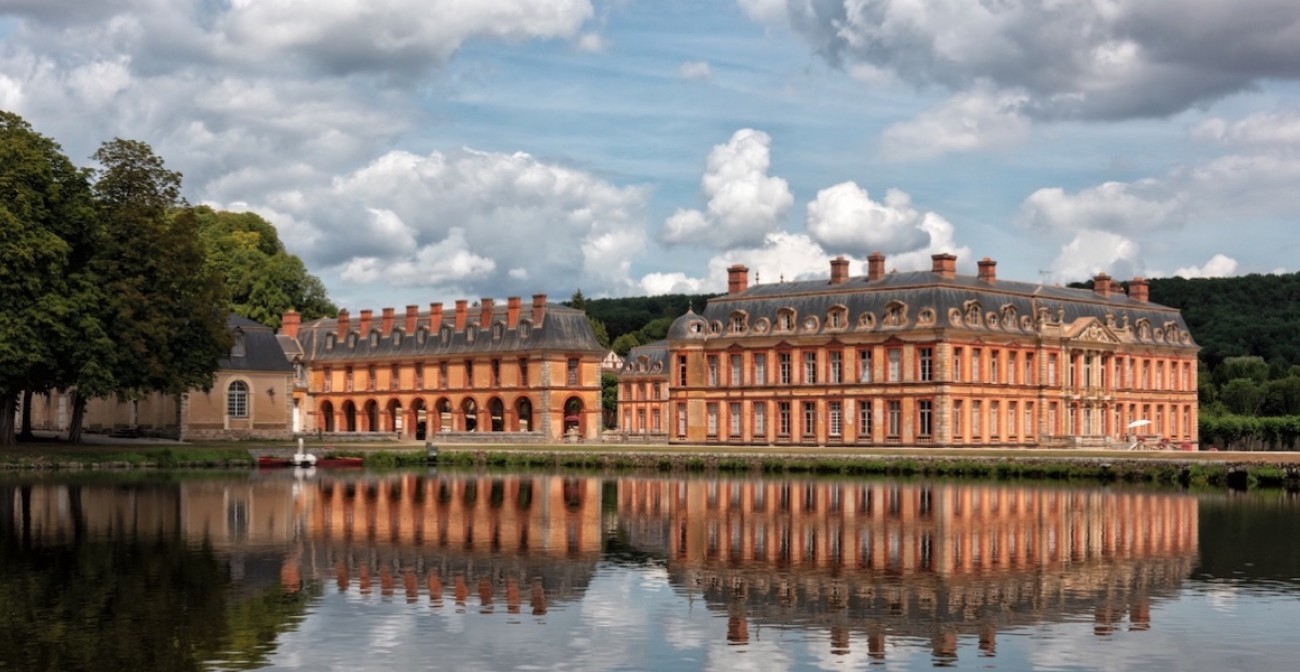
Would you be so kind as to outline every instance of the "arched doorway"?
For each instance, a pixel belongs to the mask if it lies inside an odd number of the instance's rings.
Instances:
[[[488,408],[490,419],[490,431],[495,432],[505,432],[504,405],[500,398],[494,397],[488,402]]]
[[[396,433],[400,435],[403,429],[403,422],[402,407],[400,401],[396,399],[391,399],[387,405],[387,427],[388,431]]]
[[[380,431],[379,420],[379,407],[376,401],[372,400],[368,400],[365,404],[364,409],[367,426],[366,431],[372,432],[376,432]]]
[[[321,404],[319,412],[318,427],[325,432],[335,432],[335,426],[334,408],[332,402],[326,401]]]
[[[564,409],[563,425],[565,435],[575,430],[579,436],[585,436],[585,416],[583,404],[581,399],[577,397],[571,397],[565,402]]]
[[[451,402],[446,398],[440,398],[436,405],[438,416],[436,423],[436,431],[442,432],[453,431],[454,427],[453,422],[453,408]]]
[[[344,402],[343,409],[344,431],[353,432],[357,432],[357,413],[355,404],[350,400]]]
[[[531,400],[525,396],[516,401],[516,424],[515,431],[526,432],[535,430]]]
[[[425,440],[430,428],[428,424],[427,411],[424,400],[419,398],[412,401],[411,410],[411,425],[408,429],[409,433],[413,434],[416,440]]]
[[[461,405],[461,410],[464,416],[464,431],[469,432],[474,432],[478,430],[477,404],[473,398],[465,398]]]

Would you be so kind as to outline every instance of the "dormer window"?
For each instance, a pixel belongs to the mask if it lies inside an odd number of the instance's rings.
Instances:
[[[501,322],[496,322],[492,327],[492,339],[495,341],[499,341],[503,337],[504,333],[504,326]]]
[[[793,309],[786,308],[779,311],[777,317],[777,331],[791,331],[794,329],[795,317],[795,313]]]
[[[326,352],[332,351],[334,347],[336,342],[336,338],[335,334],[331,333],[326,336],[325,343],[325,348]]]
[[[451,327],[445,325],[440,328],[440,340],[443,345],[448,345],[451,339]]]
[[[475,340],[477,329],[473,326],[467,326],[465,332],[466,342],[472,344]]]
[[[524,339],[528,338],[531,330],[531,322],[527,321],[523,321],[518,324],[518,338]]]
[[[349,349],[355,348],[357,340],[357,334],[354,332],[348,334],[347,345]]]
[[[394,330],[391,335],[392,347],[396,348],[400,346],[402,339],[402,335],[403,335],[401,330]]]
[[[371,331],[369,335],[369,344],[370,348],[377,348],[379,341],[379,332],[375,331]]]
[[[427,338],[428,330],[424,328],[420,328],[417,332],[416,337],[417,344],[421,346],[425,344]]]
[[[736,311],[731,314],[730,319],[730,331],[734,334],[741,334],[746,330],[747,316],[743,311]]]
[[[231,350],[231,358],[246,357],[246,345],[245,336],[242,330],[237,329],[234,333],[234,339]]]
[[[837,305],[832,307],[827,313],[826,324],[827,328],[832,329],[843,329],[847,327],[847,307]]]

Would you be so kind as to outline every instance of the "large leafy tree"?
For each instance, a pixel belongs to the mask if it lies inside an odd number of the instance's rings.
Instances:
[[[74,166],[54,141],[39,134],[20,116],[0,110],[0,360],[0,446],[15,442],[14,413],[18,393],[42,392],[72,384],[77,379],[101,380],[108,374],[102,363],[109,357],[103,327],[94,308],[101,303],[101,289],[89,274],[89,261],[99,241],[98,223],[92,203],[87,172]]]
[[[278,327],[283,312],[295,308],[306,320],[335,315],[338,310],[328,298],[323,283],[315,276],[309,273],[300,258],[287,252],[273,225],[255,213],[215,211],[205,205],[177,212],[179,217],[193,217],[198,225],[209,268],[223,278],[229,294],[233,312],[274,328]]]

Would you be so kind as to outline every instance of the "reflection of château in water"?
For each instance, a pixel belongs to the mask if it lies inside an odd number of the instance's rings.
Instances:
[[[746,642],[751,624],[814,624],[828,628],[833,650],[844,652],[852,632],[866,633],[870,654],[883,656],[886,634],[930,639],[937,657],[955,656],[957,634],[977,634],[982,649],[991,654],[999,628],[1075,618],[1092,612],[1099,635],[1109,631],[1125,614],[1134,630],[1149,627],[1149,598],[1172,593],[1190,573],[1197,555],[1197,500],[1189,495],[990,485],[740,481],[711,480],[687,482],[621,481],[619,513],[631,536],[648,532],[653,542],[666,542],[671,580],[686,592],[702,594],[710,606],[729,613],[729,640]]]
[[[971,484],[902,484],[879,481],[575,478],[550,475],[411,475],[294,479],[285,474],[244,479],[183,481],[165,486],[43,485],[0,488],[0,513],[28,538],[58,544],[80,534],[172,533],[232,554],[264,553],[279,563],[279,581],[291,591],[310,581],[344,590],[495,608],[544,614],[550,601],[580,599],[601,560],[607,530],[617,529],[618,544],[666,559],[669,578],[682,592],[699,595],[730,618],[729,640],[746,642],[751,627],[795,624],[826,628],[834,650],[844,651],[853,635],[865,635],[869,652],[880,655],[889,636],[930,638],[937,656],[952,656],[958,635],[977,635],[985,651],[992,651],[999,629],[1066,619],[1093,618],[1100,633],[1127,618],[1130,628],[1147,627],[1150,599],[1173,592],[1190,573],[1197,554],[1197,500],[1182,494]]]

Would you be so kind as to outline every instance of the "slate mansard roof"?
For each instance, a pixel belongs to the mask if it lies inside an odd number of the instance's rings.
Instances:
[[[229,357],[219,360],[219,366],[223,369],[247,371],[292,372],[294,367],[288,359],[276,335],[270,328],[250,319],[233,314],[227,318],[227,327],[235,336],[237,342],[233,346]],[[242,350],[237,341],[242,338],[243,344]]]
[[[668,339],[673,342],[727,338],[849,334],[874,331],[940,329],[1028,336],[1040,336],[1044,326],[1058,325],[1065,329],[1092,318],[1113,332],[1127,334],[1126,342],[1180,348],[1197,349],[1179,310],[1129,297],[1114,283],[1108,296],[1087,289],[1075,289],[1004,280],[987,281],[979,278],[921,271],[888,273],[879,278],[851,277],[837,283],[819,280],[757,285],[711,299],[699,315],[692,311],[678,318],[669,329]],[[782,313],[788,314],[793,329],[782,330],[778,323]],[[832,325],[831,311],[839,311],[840,327]],[[733,330],[733,317],[740,318],[743,329]]]
[[[660,340],[631,348],[625,359],[620,375],[626,376],[637,375],[658,375],[665,374],[667,370],[668,340]]]
[[[515,327],[508,326],[505,311],[498,310],[489,325],[482,326],[477,308],[465,316],[463,329],[455,329],[455,314],[445,311],[435,329],[428,311],[417,314],[417,329],[411,332],[405,330],[405,315],[398,315],[387,336],[382,332],[380,320],[374,320],[368,333],[361,333],[359,322],[354,315],[349,319],[347,335],[339,338],[339,318],[324,318],[303,323],[298,331],[296,340],[304,359],[323,362],[465,355],[518,354],[545,352],[590,353],[602,357],[607,351],[597,341],[586,314],[582,311],[557,304],[546,304],[541,321],[534,322],[526,310],[519,317]]]

